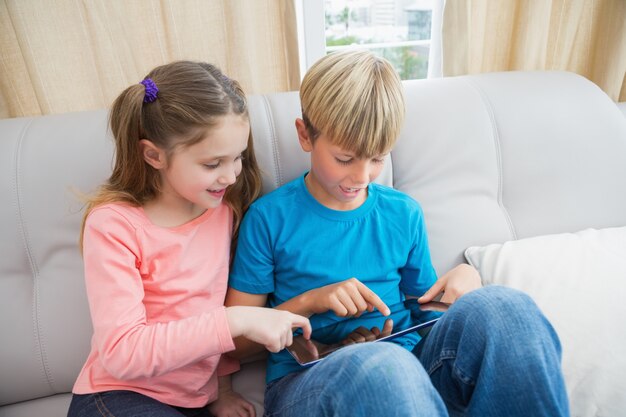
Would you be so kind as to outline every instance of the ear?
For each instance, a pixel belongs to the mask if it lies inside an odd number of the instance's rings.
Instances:
[[[313,143],[310,138],[308,130],[307,131],[304,121],[300,118],[296,118],[295,125],[298,136],[299,141],[303,151],[307,152],[311,152],[313,148]]]
[[[165,152],[148,139],[141,139],[139,142],[140,151],[144,160],[147,163],[157,170],[162,169],[166,167],[166,158]]]

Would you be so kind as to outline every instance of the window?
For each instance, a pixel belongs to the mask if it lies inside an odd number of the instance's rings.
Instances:
[[[348,48],[367,48],[390,61],[403,79],[411,79],[441,76],[440,41],[441,16],[444,0],[296,0],[300,43],[301,75],[318,59],[326,53]]]
[[[411,79],[426,78],[428,74],[428,64],[431,41],[431,29],[434,0],[324,0],[326,52],[356,47],[369,49],[390,61],[403,79]]]

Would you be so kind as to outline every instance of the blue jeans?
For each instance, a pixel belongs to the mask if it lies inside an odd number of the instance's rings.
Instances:
[[[265,417],[370,415],[391,416],[474,416],[478,417],[555,416],[569,416],[568,401],[560,365],[561,347],[555,331],[531,299],[521,292],[502,287],[490,286],[469,293],[457,300],[412,353],[387,341],[349,346],[338,351],[312,367],[286,376],[267,385],[265,400]]]
[[[92,417],[96,416],[117,417],[181,417],[185,416],[190,417],[212,417],[208,410],[207,406],[200,408],[188,408],[176,407],[168,405],[141,394],[130,391],[110,391],[98,393],[79,395],[74,393],[68,413],[68,417]]]

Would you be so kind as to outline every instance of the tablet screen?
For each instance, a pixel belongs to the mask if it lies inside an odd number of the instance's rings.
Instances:
[[[385,317],[378,313],[365,313],[359,319],[353,318],[343,320],[331,326],[315,330],[311,339],[307,340],[301,335],[294,337],[292,345],[287,347],[288,351],[300,365],[307,366],[317,363],[336,350],[354,343],[362,343],[386,341],[415,332],[424,335],[437,321],[450,305],[437,301],[421,304],[414,299],[410,299],[390,307],[391,313],[389,317]],[[340,343],[329,343],[325,334],[336,334],[338,326],[350,330]]]

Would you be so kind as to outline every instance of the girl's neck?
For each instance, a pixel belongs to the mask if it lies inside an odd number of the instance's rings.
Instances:
[[[154,224],[161,227],[176,227],[187,223],[202,215],[206,209],[190,203],[184,203],[180,201],[168,201],[168,197],[163,194],[155,199],[143,205],[143,210],[150,221]]]

